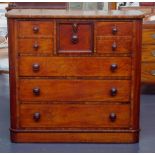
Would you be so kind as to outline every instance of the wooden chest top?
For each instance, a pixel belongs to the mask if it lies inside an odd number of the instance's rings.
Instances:
[[[134,19],[143,18],[144,16],[144,14],[140,11],[133,10],[125,11],[116,10],[106,11],[91,11],[71,10],[70,11],[66,10],[51,10],[45,9],[47,10],[39,9],[14,9],[16,10],[12,10],[5,14],[9,18],[95,18],[97,19],[102,18],[113,19],[111,18],[118,19],[127,19],[131,18]]]

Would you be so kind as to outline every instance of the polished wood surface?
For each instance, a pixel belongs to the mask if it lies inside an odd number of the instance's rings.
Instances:
[[[9,32],[10,82],[11,102],[11,140],[14,142],[86,142],[131,143],[139,141],[139,125],[140,91],[140,76],[141,44],[142,14],[139,12],[110,11],[112,12],[77,11],[47,10],[19,10],[18,9],[7,12]],[[125,31],[127,24],[130,28]]]
[[[24,54],[29,54],[27,53],[34,54],[38,54],[36,53],[45,54],[51,54],[53,51],[53,39],[45,39],[47,38],[43,39],[42,38],[40,39],[36,39],[32,38],[34,39],[19,39],[18,42],[18,52]],[[26,47],[25,45],[26,43]]]
[[[19,60],[19,75],[22,76],[39,76],[43,77],[44,76],[83,76],[87,77],[104,76],[104,77],[108,76],[113,77],[117,76],[118,78],[121,77],[126,77],[130,78],[131,74],[131,59],[127,57],[121,58],[123,57],[109,57],[107,60],[107,57],[71,57],[67,58],[57,57],[25,57],[21,56]]]
[[[54,25],[54,23],[50,20],[51,21],[47,21],[41,20],[43,21],[34,20],[36,21],[19,21],[18,24],[19,31],[17,32],[19,32],[18,35],[20,38],[31,37],[53,37]]]
[[[32,80],[24,80],[24,79],[19,81],[20,85],[19,92],[19,99],[23,101],[120,101],[124,102],[129,101],[130,93],[130,85],[131,85],[130,81],[126,80],[104,80],[106,81],[98,80],[57,80],[59,79],[53,80],[36,80],[38,79]],[[32,92],[35,88],[40,90],[39,94]],[[116,89],[116,94],[112,95],[112,89]]]
[[[110,104],[106,105],[98,104],[66,104],[61,103],[59,104],[43,104],[45,105],[40,104],[38,105],[34,104],[28,105],[30,104],[22,104],[20,108],[20,117],[21,115],[19,122],[21,128],[44,128],[45,126],[51,128],[81,128],[82,129],[93,128],[91,129],[100,127],[105,128],[111,127],[114,128],[128,128],[130,125],[130,106],[127,104],[122,105]],[[111,118],[112,114],[116,114],[116,118]],[[38,114],[39,112],[39,118],[35,117],[37,112]]]

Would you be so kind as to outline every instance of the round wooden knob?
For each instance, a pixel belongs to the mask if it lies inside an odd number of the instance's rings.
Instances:
[[[112,45],[112,50],[115,51],[117,47],[117,44],[114,42]]]
[[[111,88],[111,96],[116,96],[117,92],[117,89],[115,88]]]
[[[112,29],[112,33],[113,35],[117,34],[118,31],[116,27],[113,27]]]
[[[39,112],[35,112],[37,113],[34,113],[33,118],[35,121],[39,121],[41,117],[41,114]]]
[[[72,38],[72,43],[74,44],[78,43],[79,40],[77,35],[73,35]]]
[[[39,71],[40,69],[40,64],[36,63],[32,65],[33,71]]]
[[[38,43],[35,43],[33,46],[33,48],[37,50],[39,47]]]
[[[36,96],[40,95],[40,88],[33,88],[33,92]]]
[[[38,26],[34,26],[33,29],[33,30],[35,33],[39,32],[39,27]]]
[[[118,67],[117,64],[111,64],[111,71],[115,71]]]
[[[111,112],[113,113],[110,113],[109,117],[112,122],[116,120],[117,117],[115,113]]]

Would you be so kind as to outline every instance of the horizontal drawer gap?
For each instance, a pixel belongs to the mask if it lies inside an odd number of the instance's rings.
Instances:
[[[116,129],[112,130],[108,129],[110,130],[104,129],[100,130],[102,129],[95,130],[91,129],[93,130],[88,129],[90,130],[83,130],[85,129],[79,130],[63,130],[65,129],[61,130],[55,130],[57,129],[53,130],[52,129],[50,130],[37,130],[39,129],[35,130],[32,130],[28,129],[30,130],[24,129],[10,129],[10,131],[15,132],[26,132],[24,133],[29,132],[27,133],[32,132],[36,132],[34,133],[38,132],[40,133],[44,132],[42,133],[47,132],[56,132],[54,133],[59,132],[89,132],[89,133],[93,132],[91,133],[96,132],[102,132],[117,133],[124,132],[128,133],[129,132],[134,133],[135,132],[139,132],[139,129],[135,130],[131,129],[126,128],[128,129]]]
[[[130,102],[111,102],[109,101],[108,103],[104,101],[102,102],[88,101],[90,102],[86,101],[85,102],[79,101],[67,101],[69,102],[61,101],[46,101],[40,102],[42,101],[36,102],[38,101],[34,101],[30,102],[32,101],[28,101],[26,102],[27,101],[21,102],[19,103],[21,104],[80,104],[78,105],[83,104],[89,104],[93,105],[91,104],[98,105],[96,104],[109,105],[110,104],[115,105],[113,104],[118,105],[124,104],[122,105],[126,104],[130,104]]]
[[[23,76],[19,76],[20,79],[50,79],[61,80],[59,79],[68,80],[72,80],[76,79],[85,80],[131,80],[131,77],[51,77],[53,76],[49,77],[34,77],[36,76],[31,77]]]

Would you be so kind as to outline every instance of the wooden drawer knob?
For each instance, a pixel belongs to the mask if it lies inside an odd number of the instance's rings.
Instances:
[[[39,47],[38,43],[34,43],[33,48],[37,50]]]
[[[79,40],[77,35],[72,35],[72,43],[74,44],[78,43]]]
[[[41,95],[40,94],[40,88],[33,88],[33,93],[37,96]]]
[[[117,34],[118,30],[117,30],[116,26],[112,28],[112,33],[113,35]]]
[[[112,45],[112,50],[115,51],[117,47],[117,44],[114,42]]]
[[[118,67],[118,65],[116,64],[111,64],[111,71],[115,71]]]
[[[112,112],[113,113],[110,113],[109,117],[112,122],[114,122],[115,121],[117,117],[116,114]]]
[[[40,69],[40,64],[36,63],[35,63],[32,65],[33,71],[39,71]]]
[[[39,121],[41,117],[41,114],[39,112],[35,112],[37,113],[34,113],[33,118],[35,121]]]
[[[117,92],[117,89],[115,88],[111,88],[111,96],[116,96]]]
[[[34,26],[33,29],[34,33],[40,32],[39,31],[39,27],[38,26]]]

